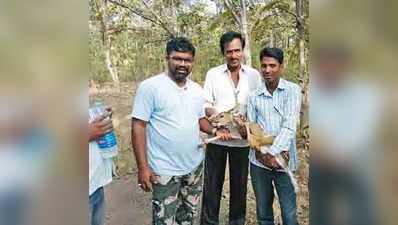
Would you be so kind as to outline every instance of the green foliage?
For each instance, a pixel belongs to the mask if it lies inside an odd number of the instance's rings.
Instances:
[[[107,81],[109,80],[109,76],[105,65],[105,61],[104,50],[102,44],[102,40],[100,35],[98,35],[98,32],[92,31],[90,31],[89,36],[89,65],[90,79],[93,79],[100,82]]]
[[[165,70],[165,45],[170,35],[170,31],[177,32],[173,35],[181,35],[190,38],[197,50],[192,79],[201,83],[204,81],[207,70],[224,62],[219,46],[219,39],[222,33],[231,30],[240,31],[235,22],[231,11],[225,9],[215,15],[206,11],[206,5],[199,3],[190,8],[186,7],[182,1],[153,1],[150,9],[138,1],[118,1],[128,7],[123,7],[108,2],[108,34],[111,38],[111,52],[113,65],[117,70],[121,81],[141,80]],[[268,46],[281,47],[285,52],[285,77],[290,80],[297,81],[298,67],[298,54],[296,22],[294,15],[295,9],[293,0],[276,0],[261,4],[248,5],[248,21],[251,40],[251,50],[253,67],[259,68],[259,53],[263,47]],[[105,65],[104,49],[102,39],[103,32],[100,25],[101,18],[94,0],[90,0],[90,13],[89,52],[90,77],[99,82],[111,80]],[[239,7],[239,0],[232,1],[234,7]],[[306,4],[305,13],[308,18],[308,4]]]

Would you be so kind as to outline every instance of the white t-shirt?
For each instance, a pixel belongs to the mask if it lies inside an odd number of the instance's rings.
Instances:
[[[204,117],[204,106],[203,89],[196,83],[188,79],[184,87],[179,87],[166,73],[161,73],[150,78],[142,82],[137,91],[134,101],[132,116],[133,117],[147,122],[146,133],[147,131],[147,153],[149,165],[156,174],[175,176],[188,174],[194,170],[202,161],[204,157],[204,151],[200,148],[199,123],[199,119]]]

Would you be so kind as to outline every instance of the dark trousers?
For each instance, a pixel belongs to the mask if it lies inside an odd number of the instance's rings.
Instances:
[[[229,225],[245,225],[247,183],[248,171],[248,159],[249,147],[239,148],[241,147],[229,147],[211,144],[208,144],[205,159],[204,181],[202,207],[201,216],[201,225],[215,225],[219,224],[219,219],[220,203],[222,192],[225,174],[226,161],[228,155],[229,163],[230,191],[229,214]]]

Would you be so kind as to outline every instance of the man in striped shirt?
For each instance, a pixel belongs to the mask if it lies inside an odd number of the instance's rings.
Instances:
[[[296,128],[299,121],[299,114],[301,103],[301,90],[298,85],[280,78],[283,68],[283,50],[276,48],[264,48],[260,53],[260,59],[261,67],[260,71],[264,81],[262,86],[249,96],[247,107],[247,112],[248,120],[259,124],[266,133],[275,137],[273,144],[269,146],[268,153],[264,154],[251,150],[249,155],[251,179],[256,198],[258,225],[274,225],[273,207],[274,195],[273,183],[274,183],[281,207],[283,224],[286,225],[297,225],[296,208],[296,195],[292,184],[287,173],[284,172],[275,159],[275,155],[280,154],[289,162],[289,168],[293,171],[297,169],[296,134]]]

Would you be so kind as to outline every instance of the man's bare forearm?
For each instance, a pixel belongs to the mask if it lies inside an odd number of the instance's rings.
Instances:
[[[201,131],[206,133],[209,134],[213,134],[213,130],[214,128],[209,121],[205,118],[201,118],[200,120],[199,118],[199,123],[200,129]]]
[[[146,122],[138,119],[133,118],[132,121],[131,140],[133,149],[137,164],[137,168],[139,169],[141,168],[148,167],[148,163],[146,153]]]

